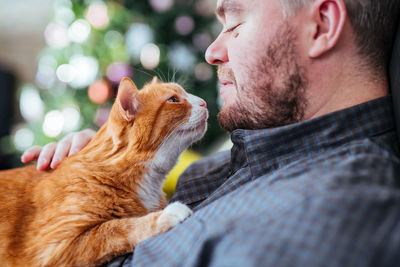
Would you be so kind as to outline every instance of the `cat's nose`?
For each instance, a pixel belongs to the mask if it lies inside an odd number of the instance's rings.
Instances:
[[[203,99],[200,103],[200,106],[206,108],[207,108],[207,105],[205,101]]]

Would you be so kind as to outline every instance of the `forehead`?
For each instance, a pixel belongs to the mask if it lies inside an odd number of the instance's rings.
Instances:
[[[163,83],[163,86],[168,89],[177,93],[178,94],[180,94],[185,95],[186,93],[184,89],[179,85],[175,83]]]
[[[156,84],[148,84],[141,90],[143,94],[149,94],[153,96],[163,96],[167,94],[173,94],[184,95],[185,97],[186,93],[185,91],[180,85],[173,83],[158,83]]]

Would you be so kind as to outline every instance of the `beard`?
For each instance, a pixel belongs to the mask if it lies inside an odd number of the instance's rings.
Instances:
[[[260,129],[273,128],[290,124],[303,120],[307,105],[307,101],[305,96],[307,81],[304,69],[298,64],[298,56],[295,45],[296,39],[293,29],[287,23],[283,23],[278,29],[272,40],[267,47],[264,55],[260,56],[256,63],[251,66],[243,66],[243,70],[247,78],[242,84],[238,84],[232,70],[220,65],[218,67],[218,76],[227,78],[232,81],[237,91],[237,97],[235,103],[223,107],[219,113],[218,118],[221,128],[227,131],[231,132],[236,129]]]

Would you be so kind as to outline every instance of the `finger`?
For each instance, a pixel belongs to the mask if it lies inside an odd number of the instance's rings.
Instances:
[[[64,159],[67,157],[70,150],[72,140],[72,136],[67,136],[64,138],[57,144],[55,152],[53,157],[51,161],[50,168],[55,169],[62,161]]]
[[[93,130],[86,130],[75,134],[72,139],[71,150],[70,148],[69,156],[74,154],[80,151],[92,140],[95,133]]]
[[[49,166],[52,158],[53,158],[57,144],[58,143],[50,143],[46,145],[45,145],[42,150],[39,156],[37,165],[37,169],[40,170],[44,170],[48,169]]]
[[[21,157],[22,164],[23,163],[28,163],[37,159],[39,156],[42,150],[42,147],[38,146],[34,146],[26,150]]]

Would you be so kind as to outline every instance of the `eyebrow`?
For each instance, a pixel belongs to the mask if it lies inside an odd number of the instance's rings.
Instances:
[[[218,8],[217,6],[216,15],[221,18],[225,17],[225,14],[228,13],[240,14],[243,10],[243,6],[237,2],[233,0],[226,0],[222,2],[222,3]]]

